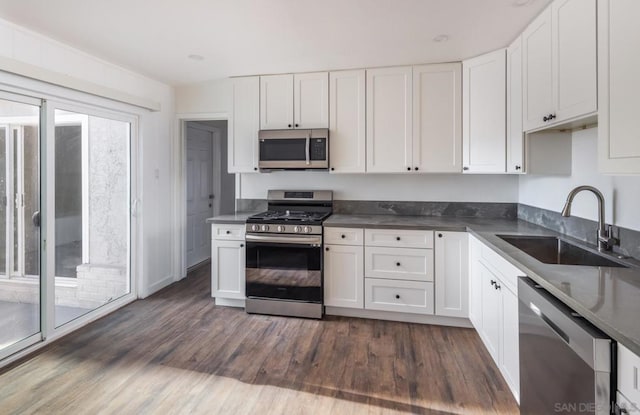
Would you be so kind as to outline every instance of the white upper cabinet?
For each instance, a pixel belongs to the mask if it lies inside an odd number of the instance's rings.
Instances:
[[[330,172],[339,173],[361,173],[366,171],[366,127],[365,116],[366,112],[365,91],[366,81],[365,70],[356,70],[352,71],[338,71],[329,73],[330,95],[329,111],[330,147]]]
[[[597,35],[596,0],[556,0],[551,5],[552,15],[553,53],[554,95],[556,122],[567,120],[597,111]]]
[[[294,128],[302,128],[306,129],[315,128],[329,128],[329,106],[328,97],[329,93],[328,76],[327,72],[294,74]]]
[[[553,103],[552,56],[551,8],[546,8],[525,30],[522,34],[523,54],[523,66],[522,70],[523,78],[523,124],[526,131],[538,128],[546,124],[544,118],[553,113],[554,107]]]
[[[228,135],[229,141],[227,149],[228,153],[228,173],[245,173],[258,171],[258,140],[259,118],[259,77],[232,78],[232,115],[228,125]]]
[[[505,49],[501,49],[463,62],[463,171],[467,173],[504,173],[506,169],[506,54]]]
[[[523,32],[524,120],[524,127],[527,131],[550,125],[558,124],[592,114],[597,110],[596,0],[556,0]]]
[[[318,73],[292,74],[260,76],[260,129],[266,130],[271,129],[314,128],[328,128],[328,72],[319,72]]]
[[[507,62],[506,66],[507,92],[507,163],[506,167],[508,173],[524,173],[524,139],[522,113],[522,38],[518,37],[507,49]]]
[[[461,71],[461,64],[457,63],[413,66],[413,137],[412,166],[414,171],[443,173],[450,172],[460,172],[462,168]]]
[[[366,130],[367,152],[367,164],[366,168],[368,172],[400,172],[412,170],[412,69],[409,65],[405,67],[383,68],[367,70],[366,81],[367,88],[366,101],[367,126]]]
[[[284,129],[293,128],[294,109],[293,108],[294,86],[292,74],[260,76],[260,129],[266,130],[271,129]]]
[[[598,123],[598,136],[599,170],[604,173],[617,174],[640,174],[640,130],[637,126],[637,121],[640,114],[640,76],[640,55],[639,51],[640,39],[640,27],[637,20],[640,15],[640,2],[636,0],[599,0],[598,5],[599,108]]]

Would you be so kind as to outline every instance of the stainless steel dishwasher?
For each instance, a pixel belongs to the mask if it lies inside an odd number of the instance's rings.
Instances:
[[[610,338],[554,297],[528,277],[521,277],[518,284],[519,311],[520,377],[520,409],[522,415],[575,414],[609,414],[611,406],[612,375],[612,342]]]

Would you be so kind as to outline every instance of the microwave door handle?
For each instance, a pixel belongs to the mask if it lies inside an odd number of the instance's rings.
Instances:
[[[306,138],[306,146],[305,151],[306,161],[306,165],[310,165],[310,132],[308,132]]]

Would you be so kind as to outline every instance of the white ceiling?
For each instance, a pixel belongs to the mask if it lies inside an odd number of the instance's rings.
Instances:
[[[183,84],[236,75],[293,72],[452,61],[470,57],[507,45],[551,0],[411,0],[107,0],[0,0],[0,17],[38,32],[104,59],[173,85]],[[442,34],[449,35],[449,41],[437,43],[432,38]],[[205,58],[199,62],[186,57],[192,53]]]

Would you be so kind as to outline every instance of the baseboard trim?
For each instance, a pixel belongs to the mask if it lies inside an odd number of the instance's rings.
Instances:
[[[245,300],[243,299],[234,299],[218,298],[214,298],[215,300],[215,304],[219,306],[227,306],[232,307],[245,308]]]
[[[407,313],[389,312],[373,310],[343,308],[341,307],[325,306],[325,315],[332,315],[350,317],[405,322],[424,324],[469,328],[473,328],[469,319],[465,318],[449,317],[430,315],[424,315]]]
[[[162,279],[158,281],[147,287],[146,292],[141,292],[139,298],[143,299],[170,285],[175,282],[174,277],[172,276],[167,276]]]

